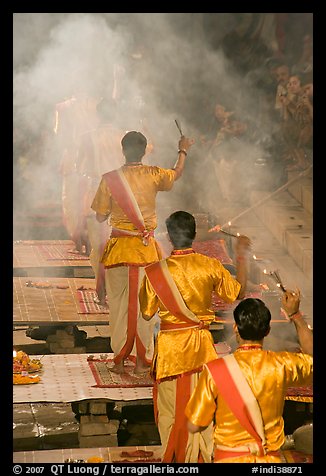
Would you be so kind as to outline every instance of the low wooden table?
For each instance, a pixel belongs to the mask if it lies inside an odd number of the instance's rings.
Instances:
[[[84,326],[93,325],[108,325],[109,321],[109,312],[91,314],[87,313],[81,313],[81,309],[78,300],[77,289],[81,287],[95,290],[95,279],[89,278],[73,278],[13,277],[13,322],[14,326],[31,326],[44,325],[48,326],[57,325],[80,325]],[[48,289],[41,289],[26,285],[29,281],[33,283],[41,282],[50,284],[52,287]],[[65,289],[60,289],[55,286],[59,286],[68,287]]]
[[[51,276],[74,277],[94,277],[94,273],[90,262],[89,257],[82,255],[69,252],[74,249],[74,243],[70,240],[19,240],[13,242],[13,276]]]

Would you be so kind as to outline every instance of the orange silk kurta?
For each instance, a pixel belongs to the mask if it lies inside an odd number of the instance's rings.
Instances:
[[[157,227],[156,204],[156,196],[159,191],[168,191],[173,187],[176,172],[171,169],[165,169],[155,166],[140,165],[134,166],[129,165],[121,168],[128,182],[137,202],[145,223],[146,230],[153,230]],[[158,261],[161,257],[160,251],[154,238],[150,236],[148,246],[144,246],[141,237],[116,237],[109,240],[105,248],[101,262],[107,267],[126,265],[134,265],[143,266]],[[135,227],[130,221],[125,214],[112,197],[110,191],[104,178],[102,178],[92,204],[92,209],[96,212],[102,215],[110,215],[110,222],[111,226],[122,230],[137,231]]]
[[[180,292],[187,307],[201,320],[208,324],[214,319],[214,311],[210,309],[212,300],[212,291],[214,290],[218,296],[227,302],[232,303],[237,297],[241,286],[222,265],[218,260],[198,253],[180,255],[171,255],[166,261],[170,272]],[[216,359],[216,352],[213,345],[212,335],[208,329],[189,328],[182,330],[161,330],[157,336],[153,362],[153,373],[157,380],[191,371],[200,368],[203,364]],[[181,320],[171,314],[158,298],[147,277],[145,277],[140,290],[140,305],[142,314],[151,316],[158,312],[162,324],[182,324]]]
[[[313,357],[302,353],[278,352],[259,350],[236,350],[234,355],[258,402],[262,415],[266,440],[267,451],[276,451],[281,447],[284,441],[284,423],[282,415],[287,386],[301,386],[310,385],[312,381]],[[216,385],[207,368],[205,366],[200,379],[186,407],[185,413],[187,417],[193,424],[204,427],[214,420],[215,421],[214,440],[215,445],[223,445],[229,447],[235,447],[254,442],[249,434],[241,425],[218,392]],[[243,456],[248,460],[251,456]]]

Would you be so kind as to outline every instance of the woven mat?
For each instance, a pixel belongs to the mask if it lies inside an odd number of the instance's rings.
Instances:
[[[237,300],[232,303],[227,303],[220,298],[213,292],[212,295],[212,309],[216,312],[221,311],[225,311],[232,312],[239,302],[238,300]],[[245,298],[250,298],[248,297],[262,299],[262,292],[258,291],[256,292],[250,292],[246,293]]]
[[[298,463],[313,463],[313,456],[312,454],[308,454],[301,452],[293,450],[283,450],[282,453],[284,456],[287,463],[293,463],[291,462]]]
[[[94,387],[105,388],[112,388],[121,387],[125,388],[134,387],[153,387],[153,381],[148,373],[141,375],[134,374],[135,365],[131,362],[127,360],[125,362],[125,373],[121,374],[114,373],[110,369],[114,364],[113,359],[99,360],[101,359],[95,359],[91,360],[87,360],[93,374],[96,384]]]
[[[225,242],[222,238],[218,240],[213,240],[201,241],[193,242],[193,248],[195,252],[200,253],[206,255],[210,257],[217,258],[221,263],[226,264],[233,264],[232,260],[228,254]]]
[[[71,246],[66,246],[44,245],[40,245],[39,248],[40,252],[44,258],[44,259],[49,260],[89,260],[89,256],[71,251]]]
[[[109,314],[109,310],[107,307],[101,306],[94,302],[97,297],[97,292],[93,289],[86,289],[84,290],[77,290],[77,300],[79,305],[80,311],[79,309],[78,314]]]
[[[304,402],[309,403],[313,403],[313,388],[312,386],[308,386],[304,387],[303,386],[299,387],[290,387],[287,389],[287,393],[285,399],[287,400],[291,400]]]

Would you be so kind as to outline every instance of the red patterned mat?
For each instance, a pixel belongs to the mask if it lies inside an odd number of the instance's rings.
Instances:
[[[65,246],[63,245],[59,246],[51,245],[39,245],[39,249],[44,259],[49,260],[89,260],[89,257],[83,254],[77,252],[71,251],[71,246]]]
[[[239,302],[238,300],[237,300],[232,303],[227,303],[220,298],[213,292],[212,297],[212,308],[214,312],[223,311],[232,312]],[[261,291],[258,291],[254,292],[246,293],[245,298],[249,298],[249,297],[262,299],[262,293]]]
[[[79,305],[80,311],[79,309],[78,314],[109,314],[109,308],[105,306],[98,305],[93,299],[97,299],[97,294],[95,289],[77,289],[77,300]]]
[[[283,450],[282,453],[287,463],[313,463],[313,455],[304,453],[298,451],[292,450]]]
[[[311,397],[313,396],[313,387],[311,386],[307,386],[305,387],[289,387],[287,393],[288,396],[292,395],[295,396],[299,395]]]
[[[206,255],[210,257],[216,258],[224,264],[233,264],[232,260],[228,254],[225,242],[222,238],[218,240],[197,241],[193,242],[193,249],[198,253]]]
[[[304,387],[302,386],[300,387],[289,387],[287,391],[286,398],[286,400],[291,400],[304,402],[308,403],[312,403],[313,401],[313,386],[308,386]]]
[[[101,359],[88,359],[88,363],[93,374],[96,384],[94,387],[105,388],[112,388],[121,387],[125,388],[144,387],[153,387],[153,381],[149,374],[149,373],[138,375],[134,373],[135,365],[130,361],[126,359],[124,368],[125,372],[122,374],[113,373],[110,369],[114,364],[113,359],[99,360]]]

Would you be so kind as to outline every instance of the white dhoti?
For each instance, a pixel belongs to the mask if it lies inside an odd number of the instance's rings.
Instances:
[[[184,413],[184,409],[198,381],[200,373],[196,372],[189,375],[180,376],[171,380],[164,381],[157,384],[157,423],[161,441],[162,447],[163,462],[194,463],[203,462],[208,463],[212,462],[213,452],[213,422],[205,430],[195,433],[190,433],[187,428],[187,419]],[[154,406],[156,396],[154,392]]]
[[[110,316],[109,320],[110,324],[111,346],[114,353],[114,360],[117,365],[128,357],[135,361],[136,357],[146,364],[150,364],[153,356],[154,348],[154,327],[158,319],[154,318],[148,321],[142,318],[140,311],[138,296],[141,282],[144,275],[144,268],[132,266],[121,266],[105,269],[105,282],[110,312]]]

